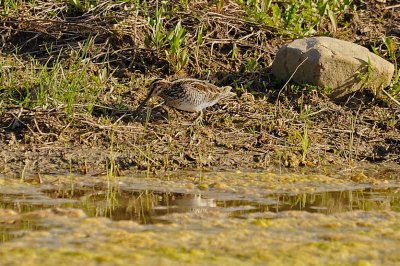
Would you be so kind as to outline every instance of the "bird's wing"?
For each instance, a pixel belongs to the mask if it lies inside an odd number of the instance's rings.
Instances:
[[[181,79],[174,82],[173,81],[173,86],[175,85],[185,89],[186,90],[194,90],[198,92],[198,93],[211,94],[218,94],[222,92],[222,89],[208,82],[209,81],[194,79],[189,78],[185,79]]]

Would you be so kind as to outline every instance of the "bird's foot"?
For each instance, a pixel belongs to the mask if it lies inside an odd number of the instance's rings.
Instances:
[[[200,113],[195,120],[193,124],[195,125],[199,125],[203,126],[204,125],[203,122],[204,122],[203,117],[203,111],[200,111]]]

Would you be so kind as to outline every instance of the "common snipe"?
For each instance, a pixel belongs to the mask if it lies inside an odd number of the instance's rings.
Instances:
[[[181,79],[178,79],[172,82],[164,79],[153,81],[147,96],[137,109],[136,112],[142,108],[151,97],[158,96],[164,99],[165,103],[166,104],[177,109],[190,112],[200,112],[200,114],[196,120],[197,121],[202,118],[202,110],[217,103],[219,100],[233,96],[236,94],[230,91],[232,89],[230,86],[220,87],[214,85],[206,81],[190,78],[185,78]]]

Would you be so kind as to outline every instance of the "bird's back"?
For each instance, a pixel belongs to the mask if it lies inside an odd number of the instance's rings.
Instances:
[[[219,87],[212,84],[206,81],[194,79],[186,78],[188,79],[180,79],[172,82],[170,87],[162,92],[160,96],[165,100],[166,104],[178,109],[191,112],[196,112],[200,111],[205,108],[213,105],[217,103],[217,101],[223,98],[229,97],[234,95],[234,93],[230,92],[231,87],[228,86],[224,87]]]

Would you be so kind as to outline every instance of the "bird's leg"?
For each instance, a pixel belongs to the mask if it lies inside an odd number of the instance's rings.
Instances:
[[[194,124],[199,125],[201,125],[203,122],[203,111],[201,110],[199,115],[197,117],[194,122]]]
[[[175,115],[175,116],[177,115],[177,111],[173,108],[170,107],[166,105],[162,105],[164,106],[162,108],[166,111],[167,115],[167,121],[169,121],[171,116],[171,112],[173,112]],[[172,111],[171,110],[172,108]]]
[[[179,117],[180,113],[181,114],[178,110],[174,108],[169,108],[172,109],[175,116],[175,117]]]

